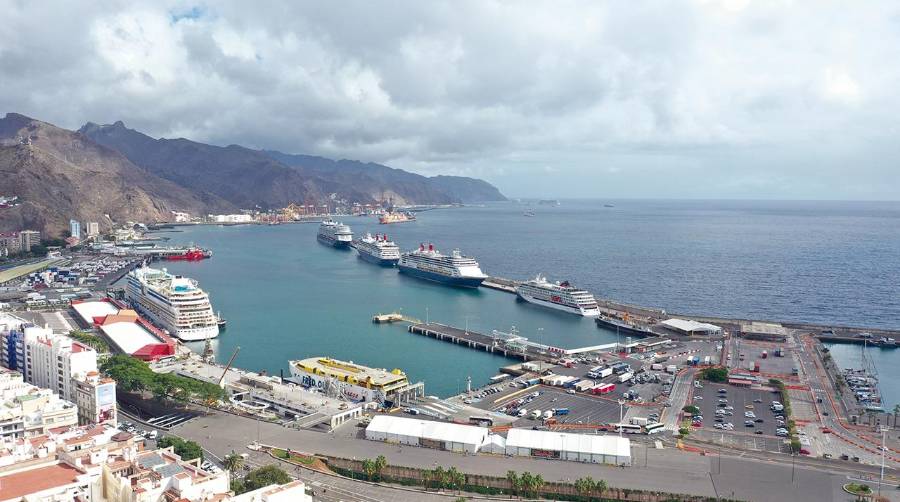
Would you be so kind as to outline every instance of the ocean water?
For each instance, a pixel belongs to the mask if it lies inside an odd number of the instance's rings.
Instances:
[[[568,280],[603,297],[663,308],[671,312],[900,328],[900,303],[895,299],[900,267],[900,203],[715,201],[570,201],[552,206],[507,203],[423,212],[415,223],[381,226],[370,217],[346,217],[355,234],[385,231],[406,250],[431,241],[443,252],[458,248],[465,254],[476,257],[487,274],[524,280],[541,272],[553,280]],[[211,295],[214,306],[229,322],[228,330],[215,342],[218,360],[226,360],[239,345],[236,365],[256,370],[287,371],[287,359],[327,355],[379,367],[404,369],[412,378],[425,380],[428,394],[449,395],[464,387],[467,376],[480,385],[509,360],[411,334],[398,326],[372,326],[372,314],[400,309],[406,314],[484,332],[516,328],[524,336],[567,348],[615,341],[615,334],[597,328],[591,320],[519,303],[509,294],[485,289],[469,291],[419,281],[356,259],[355,251],[338,251],[317,243],[315,223],[274,226],[193,227],[166,234],[176,243],[193,243],[214,250],[214,258],[197,263],[167,263],[169,270],[197,279]],[[536,217],[523,217],[524,210],[533,210]]]

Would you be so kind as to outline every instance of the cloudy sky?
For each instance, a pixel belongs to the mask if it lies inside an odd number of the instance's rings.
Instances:
[[[69,2],[0,0],[0,112],[16,111],[69,128],[118,120],[152,135],[381,162],[425,174],[460,174],[486,178],[511,196],[590,197],[899,199],[900,195],[900,4],[894,2],[764,1],[608,2],[521,1],[299,2],[203,2],[128,1]]]

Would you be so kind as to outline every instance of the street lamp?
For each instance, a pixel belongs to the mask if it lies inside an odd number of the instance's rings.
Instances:
[[[886,443],[885,445],[886,437],[887,427],[881,425],[880,430],[882,434],[881,455],[881,459],[880,480],[878,490],[878,495],[880,499],[881,493],[881,489],[883,482],[884,478],[885,464],[885,457]]]
[[[620,410],[619,429],[619,437],[621,438],[622,434],[622,430],[623,414],[624,405],[626,401],[622,399],[618,399],[617,401],[620,406]]]

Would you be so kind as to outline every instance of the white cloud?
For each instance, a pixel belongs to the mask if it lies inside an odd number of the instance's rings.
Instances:
[[[21,112],[74,129],[86,121],[119,121],[154,135],[377,161],[426,173],[468,173],[486,177],[514,194],[580,195],[691,196],[698,184],[714,196],[792,196],[777,187],[815,187],[815,192],[798,189],[796,197],[842,197],[840,186],[872,186],[870,193],[857,189],[853,196],[884,198],[899,184],[894,145],[900,76],[894,48],[900,46],[900,5],[881,1],[848,9],[843,4],[728,0],[686,0],[672,3],[526,2],[439,1],[380,4],[359,1],[335,6],[282,1],[260,9],[246,3],[112,2],[100,6],[0,0],[6,21],[0,25],[0,110]],[[606,183],[611,173],[623,184]],[[865,163],[864,181],[857,166]]]

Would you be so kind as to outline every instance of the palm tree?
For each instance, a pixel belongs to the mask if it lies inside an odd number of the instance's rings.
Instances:
[[[607,491],[609,487],[607,482],[605,480],[601,479],[594,484],[594,489],[600,492],[601,497]]]
[[[591,492],[594,489],[595,483],[591,476],[583,478],[579,478],[575,481],[574,485],[576,490],[580,495],[584,496]]]
[[[900,414],[900,404],[896,404],[893,409],[894,421],[894,426],[896,429],[897,425],[897,422],[898,414]]]
[[[530,496],[532,491],[534,480],[534,476],[530,472],[526,471],[521,474],[520,478],[521,488],[526,494]]]
[[[368,481],[372,481],[376,473],[376,462],[370,459],[364,459],[362,463],[362,467]]]
[[[508,470],[505,478],[509,481],[511,489],[515,495],[518,495],[519,489],[520,480],[518,474],[512,470]]]
[[[386,459],[383,455],[379,455],[374,461],[374,465],[375,475],[380,479],[383,471],[387,464]]]
[[[545,482],[540,474],[538,474],[532,477],[532,484],[531,489],[534,497],[537,497],[541,491],[545,483]]]
[[[238,471],[243,467],[244,463],[244,458],[234,452],[233,453],[225,456],[223,460],[223,464],[227,471],[231,472],[233,474]]]
[[[439,490],[443,488],[445,484],[446,474],[445,470],[441,466],[437,466],[433,471],[433,479],[436,484],[436,488]]]
[[[452,466],[447,470],[446,474],[448,483],[451,488],[461,491],[461,489],[465,483],[465,475],[461,472],[454,466]]]

